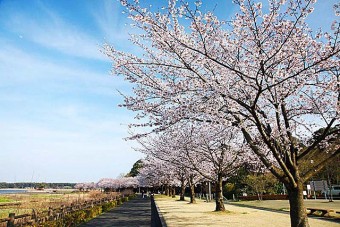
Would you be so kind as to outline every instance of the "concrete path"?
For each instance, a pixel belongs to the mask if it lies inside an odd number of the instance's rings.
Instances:
[[[136,197],[136,198],[124,203],[108,212],[101,215],[84,224],[80,225],[80,227],[113,227],[117,226],[122,227],[142,227],[146,226],[151,227],[151,203],[150,198],[144,198],[144,199],[140,196]]]

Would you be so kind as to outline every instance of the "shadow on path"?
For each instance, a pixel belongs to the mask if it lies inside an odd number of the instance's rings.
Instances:
[[[289,211],[279,210],[270,208],[260,207],[250,205],[242,204],[230,203],[226,203],[224,204],[236,206],[249,208],[261,210],[273,212],[285,214],[289,215]],[[308,218],[318,219],[320,220],[333,222],[338,223],[340,223],[340,219],[325,217],[313,215],[308,215]]]
[[[80,225],[80,227],[110,227],[114,226],[137,227],[146,226],[151,227],[151,205],[150,198],[144,198],[144,199],[140,196],[136,197],[136,198],[124,203],[121,205],[99,216],[84,224]]]

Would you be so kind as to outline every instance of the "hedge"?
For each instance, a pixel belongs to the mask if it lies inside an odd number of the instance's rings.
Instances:
[[[262,200],[288,200],[288,195],[262,195]],[[242,196],[238,197],[240,201],[241,200],[249,201],[252,200],[258,200],[258,196],[256,195],[252,195],[254,196]]]

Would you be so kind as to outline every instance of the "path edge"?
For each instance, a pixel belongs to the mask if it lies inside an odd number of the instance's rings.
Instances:
[[[151,197],[151,227],[167,227],[166,221],[165,220],[159,208],[156,203],[153,194]]]

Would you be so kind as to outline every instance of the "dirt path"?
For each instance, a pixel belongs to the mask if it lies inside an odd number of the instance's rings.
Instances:
[[[226,209],[229,211],[224,213],[217,212],[213,212],[215,206],[214,202],[208,203],[199,200],[197,204],[189,204],[188,201],[178,201],[179,198],[159,197],[156,196],[156,202],[166,222],[168,227],[193,226],[219,226],[224,227],[228,226],[237,227],[256,227],[260,226],[265,227],[269,226],[282,227],[290,226],[290,221],[289,214],[284,212],[276,212],[268,211],[245,207],[240,207],[232,205],[226,204]],[[309,218],[310,227],[338,227],[340,223],[337,223],[325,220]]]

